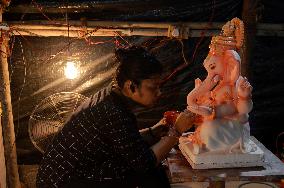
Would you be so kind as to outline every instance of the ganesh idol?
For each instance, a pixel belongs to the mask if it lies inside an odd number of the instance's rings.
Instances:
[[[244,33],[244,24],[240,19],[235,18],[223,25],[221,34],[217,36],[212,37],[209,54],[204,61],[203,65],[207,72],[207,77],[202,82],[199,78],[195,80],[195,88],[187,95],[187,109],[192,112],[203,117],[193,134],[189,136],[189,140],[193,143],[194,149],[194,154],[198,154],[203,152],[214,151],[241,152],[243,153],[252,151],[248,144],[250,133],[248,118],[248,113],[252,110],[253,104],[251,96],[252,88],[247,78],[240,75],[240,68],[241,60],[239,52],[243,45]]]

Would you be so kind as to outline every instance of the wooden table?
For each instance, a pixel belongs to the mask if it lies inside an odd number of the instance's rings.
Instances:
[[[166,161],[168,168],[168,175],[170,180],[173,186],[174,184],[190,182],[191,184],[197,182],[205,182],[213,186],[214,182],[217,186],[214,187],[223,187],[222,183],[231,181],[240,182],[250,181],[265,182],[273,182],[279,185],[281,180],[284,179],[284,163],[255,138],[256,137],[251,136],[251,140],[252,140],[263,150],[265,158],[265,166],[261,167],[230,168],[218,169],[204,169],[202,170],[192,169],[190,165],[178,149],[173,149],[170,153]],[[220,182],[220,184],[217,183]]]

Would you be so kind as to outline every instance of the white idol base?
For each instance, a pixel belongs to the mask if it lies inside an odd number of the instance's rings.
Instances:
[[[192,167],[194,169],[200,169],[223,168],[246,167],[259,166],[263,166],[264,164],[264,152],[251,140],[249,140],[249,145],[250,145],[255,148],[256,148],[255,151],[247,153],[235,152],[237,153],[228,153],[228,151],[216,152],[203,152],[197,155],[193,154],[193,146],[191,142],[189,141],[187,137],[181,137],[179,140],[179,147],[182,153],[185,157]]]

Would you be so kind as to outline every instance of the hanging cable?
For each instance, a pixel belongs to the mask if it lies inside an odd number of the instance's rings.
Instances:
[[[190,63],[191,62],[193,62],[196,56],[197,51],[199,47],[205,36],[205,32],[210,28],[207,26],[205,27],[205,31],[202,31],[201,34],[200,40],[198,41],[195,48],[191,59],[190,62],[187,61],[184,55],[184,45],[180,39],[179,42],[181,42],[182,48],[182,55],[185,63],[184,63],[176,68],[174,71],[164,78],[161,84],[163,85],[164,84],[173,77],[180,71],[187,67]],[[209,24],[207,25],[211,25],[215,14],[215,4],[216,4],[215,0],[212,0],[212,11],[211,15],[209,19]]]
[[[70,44],[70,43],[69,28],[70,30],[69,26],[69,22],[68,13],[69,0],[67,0],[66,7],[66,17],[67,31],[67,39],[68,43],[67,52],[67,56],[69,56]]]
[[[52,20],[41,10],[43,9],[42,6],[41,6],[34,0],[32,0],[32,2],[41,13],[46,19],[52,22],[54,21]]]
[[[184,44],[181,38],[179,41],[181,45],[182,55],[183,58],[186,65],[187,64],[188,66],[189,63],[186,58],[184,52]]]
[[[27,63],[24,53],[24,49],[21,41],[19,38],[19,42],[21,47],[22,61],[24,65],[24,74],[22,87],[21,87],[18,99],[18,114],[17,112],[18,117],[16,133],[15,138],[17,138],[19,126],[20,126],[20,109],[19,111],[20,107],[20,104],[21,98],[23,91],[26,81],[27,72],[27,68],[26,61]]]
[[[132,46],[132,44],[130,43],[125,39],[116,31],[115,32],[117,35],[118,36],[127,44],[130,46]]]

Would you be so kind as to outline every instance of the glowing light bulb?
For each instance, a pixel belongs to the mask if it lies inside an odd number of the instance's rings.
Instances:
[[[77,67],[76,67],[74,62],[68,61],[65,68],[65,74],[66,78],[71,79],[75,79],[78,75],[79,73]]]

